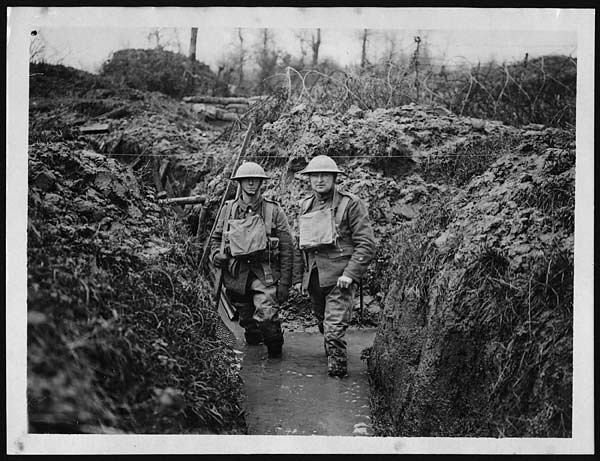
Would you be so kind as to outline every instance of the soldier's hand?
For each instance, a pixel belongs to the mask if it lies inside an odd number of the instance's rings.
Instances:
[[[278,284],[276,293],[277,299],[280,304],[282,304],[288,299],[289,293],[289,286],[287,285],[279,285]]]
[[[295,290],[302,294],[306,294],[305,293],[302,287],[302,283],[297,283],[293,285],[294,290]]]
[[[213,262],[215,266],[219,268],[223,268],[227,267],[229,257],[220,253],[217,253],[214,258]]]
[[[341,289],[345,289],[349,288],[352,284],[353,280],[349,277],[343,275],[338,278],[337,282],[337,286],[341,288]]]

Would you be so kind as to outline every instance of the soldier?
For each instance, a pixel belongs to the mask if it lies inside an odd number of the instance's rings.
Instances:
[[[309,291],[313,310],[317,318],[320,332],[324,334],[325,351],[328,361],[328,375],[341,377],[347,375],[347,358],[345,332],[351,318],[353,302],[356,286],[360,281],[375,253],[375,244],[373,232],[366,207],[362,200],[351,194],[338,189],[335,185],[337,174],[342,173],[330,156],[320,155],[313,158],[301,173],[308,175],[313,193],[302,201],[299,222],[300,231],[299,246],[303,256],[294,270],[294,286],[296,290]]]
[[[263,180],[268,178],[262,167],[254,162],[245,162],[238,169],[236,173],[231,179],[238,181],[241,193],[238,199],[226,201],[220,214],[210,245],[211,259],[215,265],[223,270],[223,281],[228,297],[239,314],[239,323],[245,330],[245,340],[250,345],[257,345],[263,343],[267,346],[269,357],[280,357],[282,352],[283,335],[278,314],[279,305],[287,299],[292,275],[293,256],[294,252],[290,229],[286,216],[277,202],[264,198],[260,191]]]

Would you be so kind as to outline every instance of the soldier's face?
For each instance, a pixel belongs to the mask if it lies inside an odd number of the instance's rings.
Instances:
[[[325,194],[331,191],[333,188],[335,180],[335,175],[332,173],[311,173],[309,176],[311,187],[314,191],[320,194]]]
[[[262,179],[258,178],[245,178],[240,180],[240,184],[242,191],[246,193],[247,195],[252,196],[256,195],[259,191],[262,183]]]

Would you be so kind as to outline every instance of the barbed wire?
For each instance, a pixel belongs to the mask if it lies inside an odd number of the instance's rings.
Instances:
[[[125,156],[134,158],[147,157],[165,157],[178,158],[185,156],[196,158],[210,157],[219,158],[213,154],[209,153],[187,154],[120,154],[116,153],[114,154],[107,153],[105,157],[114,157]],[[352,159],[375,158],[398,159],[402,158],[411,159],[419,158],[419,153],[417,156],[403,155],[327,155],[332,158],[345,158]],[[274,159],[291,159],[294,157],[277,155],[245,155],[244,158],[263,159],[267,160]],[[465,155],[460,153],[452,154],[442,154],[432,153],[436,157],[453,157]],[[484,155],[480,154],[469,154],[468,157],[488,157],[494,154],[488,154]],[[431,151],[428,155],[432,155]]]

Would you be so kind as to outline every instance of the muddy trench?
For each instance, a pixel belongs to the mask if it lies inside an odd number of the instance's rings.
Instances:
[[[198,265],[244,133],[237,127],[217,130],[199,121],[182,102],[150,94],[137,104],[130,94],[131,114],[110,120],[102,133],[82,133],[90,114],[109,109],[109,100],[63,108],[43,99],[33,101],[30,124],[28,222],[28,411],[31,432],[105,433],[174,433],[436,437],[571,437],[575,132],[541,126],[517,128],[494,121],[480,121],[414,105],[368,111],[352,109],[340,114],[320,113],[303,104],[256,128],[246,156],[262,164],[272,177],[263,186],[263,196],[279,201],[296,236],[300,200],[310,188],[297,173],[313,155],[344,153],[339,166],[350,174],[340,179],[339,187],[361,198],[367,206],[377,241],[377,252],[364,278],[364,307],[359,309],[357,298],[348,333],[348,376],[341,379],[328,377],[323,342],[306,297],[294,292],[280,310],[285,339],[282,358],[270,359],[264,346],[246,346],[241,328],[220,308],[215,312],[211,280]],[[159,199],[203,195],[203,204],[172,206]],[[217,332],[224,325],[229,334],[229,348]]]
[[[375,335],[375,328],[349,328],[346,337],[348,344],[348,375],[343,378],[333,378],[327,375],[327,362],[323,347],[323,336],[318,332],[284,330],[284,344],[282,358],[269,358],[264,345],[250,346],[245,343],[243,329],[234,321],[230,320],[221,307],[219,312],[226,326],[235,334],[236,340],[235,346],[241,363],[246,424],[250,435],[319,435],[342,436],[373,436],[370,407],[370,392],[366,362],[361,357],[363,350],[371,346]]]

